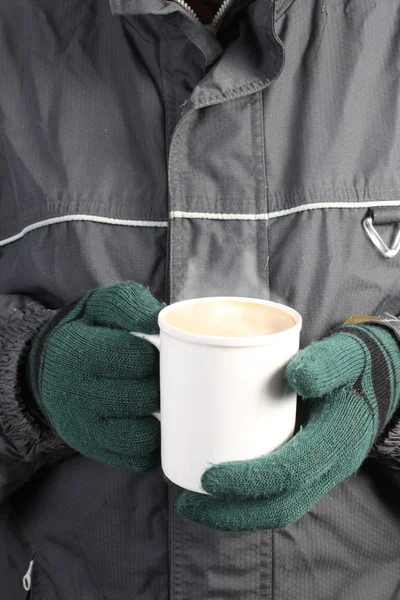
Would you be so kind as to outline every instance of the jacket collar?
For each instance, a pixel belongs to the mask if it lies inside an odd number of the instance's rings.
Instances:
[[[186,12],[184,8],[179,5],[175,0],[109,0],[111,10],[112,14],[118,15],[119,14],[170,14],[174,12]],[[296,0],[274,0],[276,18],[279,18]],[[266,0],[262,0],[266,3]]]
[[[282,45],[275,32],[276,3],[281,10],[284,4],[289,5],[296,0],[249,0],[248,18],[242,22],[240,38],[232,43],[225,49],[222,59],[208,72],[194,92],[185,107],[185,112],[193,108],[199,108],[256,92],[266,87],[279,76],[284,64],[284,53]],[[178,2],[171,0],[110,0],[111,11],[115,15],[127,14],[132,15],[154,14],[165,15],[180,13],[179,20],[186,33],[205,55],[207,62],[211,63],[222,54],[222,48],[214,36],[199,22],[187,19],[187,12]]]
[[[174,12],[186,12],[184,8],[180,6],[177,2],[170,0],[109,0],[112,14],[118,15],[123,14],[139,15],[142,14],[158,14],[163,15],[170,14]]]

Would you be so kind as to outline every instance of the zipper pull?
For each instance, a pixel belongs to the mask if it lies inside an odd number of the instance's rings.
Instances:
[[[31,560],[29,564],[28,570],[27,572],[23,578],[23,587],[25,591],[30,591],[31,589],[31,575],[34,562],[34,560]]]

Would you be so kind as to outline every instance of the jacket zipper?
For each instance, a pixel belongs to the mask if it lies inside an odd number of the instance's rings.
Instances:
[[[235,0],[224,0],[211,23],[204,26],[211,32],[215,33],[221,23],[222,19],[226,13],[229,8],[234,4]],[[199,17],[191,7],[183,0],[174,0],[195,18],[200,21]]]
[[[29,564],[28,570],[27,571],[23,578],[22,582],[24,590],[28,592],[31,590],[31,585],[32,571],[34,563],[34,559],[32,559]]]

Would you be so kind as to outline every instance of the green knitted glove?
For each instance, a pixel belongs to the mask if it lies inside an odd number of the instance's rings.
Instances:
[[[39,332],[28,355],[28,381],[33,397],[47,421],[67,444],[84,455],[121,468],[139,471],[149,470],[160,463],[159,451],[160,437],[159,421],[151,414],[159,408],[158,352],[150,343],[128,333],[134,331],[153,334],[158,332],[157,316],[163,306],[141,285],[129,281],[92,291],[75,304],[60,311]]]
[[[248,530],[281,528],[294,522],[313,507],[334,486],[358,470],[376,439],[390,419],[399,403],[400,395],[400,350],[393,333],[381,326],[365,324],[345,326],[326,338],[310,345],[289,362],[286,371],[287,381],[307,402],[309,416],[307,422],[291,440],[270,454],[253,460],[222,463],[207,470],[202,479],[203,488],[212,496],[185,492],[179,498],[178,511],[182,516],[215,529],[226,530]]]

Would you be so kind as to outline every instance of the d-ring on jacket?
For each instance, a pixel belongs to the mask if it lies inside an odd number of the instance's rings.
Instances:
[[[142,475],[115,469],[73,453],[55,436],[45,432],[25,409],[21,364],[32,336],[54,311],[84,295],[90,289],[129,279],[146,285],[159,300],[170,302],[197,296],[228,294],[269,298],[292,306],[303,315],[302,346],[321,337],[352,314],[397,316],[400,311],[400,255],[392,245],[400,220],[400,155],[399,0],[233,0],[216,28],[205,26],[175,0],[0,0],[0,498],[0,596],[2,600],[116,600],[395,600],[400,598],[400,423],[394,418],[361,470],[337,486],[303,517],[286,529],[235,533],[215,531],[180,518],[174,509],[179,491],[166,484],[159,469]]]

